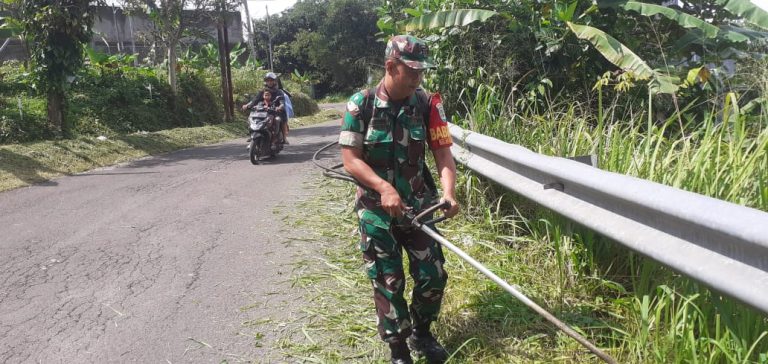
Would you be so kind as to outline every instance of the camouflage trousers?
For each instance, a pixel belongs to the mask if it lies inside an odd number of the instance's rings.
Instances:
[[[382,214],[363,209],[359,211],[360,221],[361,247],[368,276],[372,282],[379,334],[384,341],[390,343],[402,342],[412,333],[412,326],[419,326],[436,320],[440,310],[443,294],[448,278],[443,268],[445,260],[440,245],[422,231],[400,226],[392,222],[379,218]],[[414,281],[411,297],[410,310],[404,297],[405,281],[403,266],[403,249],[408,254],[409,272]]]

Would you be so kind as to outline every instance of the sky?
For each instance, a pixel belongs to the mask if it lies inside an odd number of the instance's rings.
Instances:
[[[768,11],[768,0],[751,0],[751,2],[764,10]]]
[[[293,6],[296,2],[296,0],[248,0],[248,5],[251,17],[255,19],[265,18],[266,14],[266,6],[269,10],[269,14],[275,14]],[[243,20],[245,20],[245,15],[242,5],[240,8]]]

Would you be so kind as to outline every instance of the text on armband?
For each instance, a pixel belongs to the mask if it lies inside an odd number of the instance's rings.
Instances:
[[[451,142],[451,136],[446,125],[437,127],[430,128],[430,137],[431,141],[439,141],[440,144],[447,144]]]

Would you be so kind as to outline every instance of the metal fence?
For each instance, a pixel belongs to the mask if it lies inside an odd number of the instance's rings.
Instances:
[[[569,159],[540,155],[518,145],[511,144],[451,125],[450,132],[454,140],[453,153],[458,161],[474,171],[517,193],[633,250],[737,300],[768,314],[768,213],[641,179],[601,170]]]

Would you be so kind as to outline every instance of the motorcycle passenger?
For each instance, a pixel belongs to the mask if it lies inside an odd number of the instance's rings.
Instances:
[[[273,99],[273,91],[269,90],[270,89],[266,89],[262,91],[262,100],[256,104],[256,109],[261,110],[266,110],[271,108],[275,110],[283,107],[279,99]]]
[[[266,90],[269,90],[275,100],[279,100],[282,105],[286,102],[287,93],[279,87],[279,81],[277,75],[272,72],[268,72],[264,78],[264,85],[265,89],[255,96],[256,97],[248,103],[242,106],[243,111],[244,111],[263,100],[263,95]],[[280,113],[280,127],[282,130],[284,144],[289,144],[287,138],[288,132],[287,115],[284,107]]]
[[[278,134],[277,126],[281,124],[282,119],[281,115],[284,110],[284,106],[279,98],[275,98],[273,101],[273,91],[268,89],[264,89],[261,93],[263,99],[256,104],[255,109],[261,111],[274,111],[274,117],[273,130],[270,131],[274,135]],[[272,144],[277,144],[277,139],[272,137]]]

